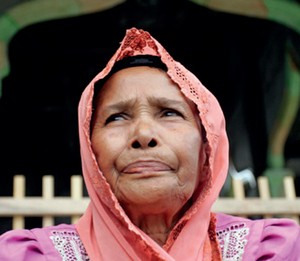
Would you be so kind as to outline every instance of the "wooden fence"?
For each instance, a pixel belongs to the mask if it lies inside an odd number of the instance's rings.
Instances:
[[[42,217],[43,226],[54,225],[54,217],[70,217],[72,223],[76,222],[81,215],[85,210],[89,202],[89,198],[83,195],[83,181],[81,175],[75,175],[71,177],[71,195],[68,197],[58,197],[54,195],[54,178],[48,175],[43,177],[42,196],[38,197],[30,197],[26,196],[25,185],[25,177],[21,175],[14,176],[13,197],[0,197],[0,217],[12,217],[12,229],[24,228],[24,223],[25,217]],[[293,219],[299,223],[300,209],[300,198],[296,196],[294,181],[292,177],[285,177],[283,181],[285,197],[279,198],[271,198],[268,181],[266,177],[257,178],[259,197],[246,197],[244,187],[241,181],[237,180],[233,180],[233,197],[220,197],[213,207],[213,211],[226,213],[234,215],[247,217],[258,216],[262,218],[277,217],[287,217]]]

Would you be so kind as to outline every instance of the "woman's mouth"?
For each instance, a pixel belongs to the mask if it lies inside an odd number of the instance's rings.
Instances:
[[[157,172],[169,171],[172,170],[171,167],[164,163],[156,161],[139,161],[131,163],[125,167],[122,171],[123,173],[128,174],[143,174]]]

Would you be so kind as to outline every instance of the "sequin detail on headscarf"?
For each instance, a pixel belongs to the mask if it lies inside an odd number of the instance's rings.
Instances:
[[[216,216],[213,212],[211,215],[210,223],[208,231],[209,238],[212,246],[212,256],[214,261],[221,260],[221,250],[218,242],[216,228]]]
[[[144,51],[147,46],[151,49],[153,49],[153,55],[157,55],[157,48],[154,42],[149,33],[142,30],[132,29],[134,30],[129,31],[124,40],[121,49],[121,54],[118,58],[117,60],[121,60],[125,57],[130,56],[132,56],[137,52],[141,54],[145,52]]]

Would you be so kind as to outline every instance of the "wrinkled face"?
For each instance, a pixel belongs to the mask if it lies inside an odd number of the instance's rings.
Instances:
[[[91,141],[94,152],[100,168],[120,203],[124,206],[128,206],[132,204],[145,205],[165,200],[170,207],[173,203],[184,205],[192,195],[199,182],[199,161],[202,142],[200,126],[195,105],[184,97],[176,84],[172,82],[164,71],[144,66],[124,69],[114,74],[103,86],[97,98],[97,105],[93,117]]]

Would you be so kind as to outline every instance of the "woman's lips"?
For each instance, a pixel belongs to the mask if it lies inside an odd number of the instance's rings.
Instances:
[[[166,164],[161,162],[155,161],[138,161],[140,162],[135,162],[128,165],[124,168],[122,172],[126,174],[136,174],[141,173],[139,174],[154,172],[168,171],[173,170]]]

